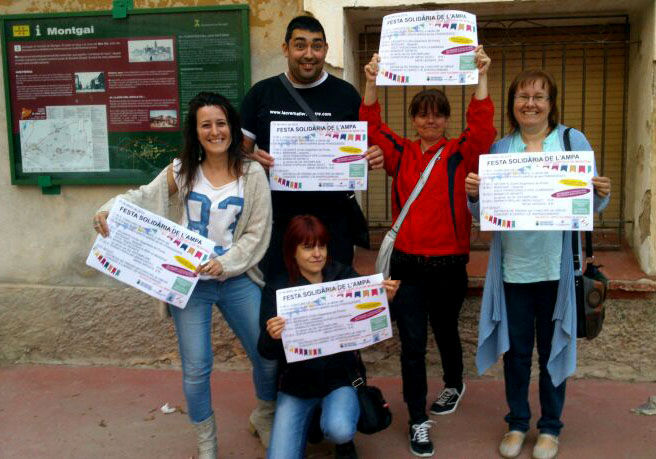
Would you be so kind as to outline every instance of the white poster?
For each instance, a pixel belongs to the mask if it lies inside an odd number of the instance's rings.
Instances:
[[[474,60],[474,51],[478,44],[476,18],[473,14],[455,10],[394,13],[383,18],[379,47],[380,65],[376,82],[378,86],[470,85],[478,83],[478,72]]]
[[[286,322],[282,335],[284,349],[287,362],[300,361],[351,350],[357,350],[392,337],[391,321],[386,293],[382,283],[384,277],[380,274],[337,281],[293,287],[276,291],[278,315],[284,318]]]
[[[368,163],[365,157],[367,146],[367,122],[305,122],[293,121],[291,122],[272,122],[270,132],[270,153],[274,158],[275,162],[269,173],[271,189],[281,191],[321,191],[366,190],[367,186]]]
[[[196,268],[210,259],[215,246],[214,242],[186,228],[119,198],[112,207],[108,219],[109,235],[106,239],[98,235],[85,264],[109,276],[138,289],[157,299],[164,301],[180,308],[184,308],[199,278],[195,273]]]
[[[593,227],[593,196],[594,190],[591,180],[594,174],[594,153],[590,151],[568,151],[564,152],[488,154],[479,157],[479,174],[481,178],[480,193],[480,223],[482,231],[551,230],[570,230],[591,231]]]

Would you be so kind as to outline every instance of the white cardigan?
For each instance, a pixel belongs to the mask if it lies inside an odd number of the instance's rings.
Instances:
[[[272,216],[271,195],[267,177],[261,165],[255,161],[244,160],[243,172],[244,190],[244,204],[241,215],[235,228],[234,237],[230,250],[223,255],[216,258],[222,265],[224,271],[219,277],[220,281],[246,273],[251,280],[261,287],[264,285],[263,276],[257,265],[264,255],[269,245],[272,225]],[[176,222],[181,222],[183,203],[181,193],[176,193],[174,200],[169,197],[167,177],[168,166],[151,182],[118,196],[152,212]],[[98,211],[110,211],[116,197],[101,206]]]

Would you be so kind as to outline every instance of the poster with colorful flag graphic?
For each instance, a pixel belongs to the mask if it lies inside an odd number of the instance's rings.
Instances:
[[[324,191],[367,190],[368,163],[365,157],[367,146],[367,122],[301,122],[297,121],[283,122],[271,122],[270,137],[270,153],[274,158],[274,165],[270,170],[269,176],[271,189],[279,191]]]
[[[427,11],[405,12],[388,15],[383,18],[379,48],[380,64],[376,84],[380,86],[421,86],[444,85],[472,85],[478,83],[478,73],[474,60],[474,50],[478,44],[476,16],[466,12],[453,10]]]
[[[277,314],[285,319],[285,326],[282,333],[283,345],[287,362],[301,361],[332,354],[360,349],[392,337],[391,321],[386,293],[382,284],[383,278],[381,274],[323,283],[306,285],[276,290]]]
[[[563,152],[489,154],[481,155],[479,159],[479,173],[481,180],[479,192],[480,202],[480,223],[482,231],[515,231],[522,230],[545,231],[562,230],[591,231],[593,227],[593,198],[594,190],[591,180],[594,174],[594,153],[590,151],[567,151]]]
[[[182,226],[139,207],[119,197],[110,211],[107,221],[109,228],[109,236],[104,238],[98,234],[86,261],[87,265],[109,276],[135,288],[157,299],[181,308],[185,307],[199,278],[195,273],[196,268],[213,257],[215,244],[210,240]]]

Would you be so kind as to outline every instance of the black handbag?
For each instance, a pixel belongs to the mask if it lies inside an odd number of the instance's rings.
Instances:
[[[366,385],[366,371],[358,351],[354,352],[356,360],[356,364],[355,369],[348,368],[349,376],[352,380],[352,386],[356,389],[360,410],[360,415],[357,426],[357,430],[364,434],[373,434],[381,431],[387,428],[392,422],[392,414],[386,401],[381,391],[378,387]]]
[[[608,287],[608,278],[599,270],[600,266],[594,264],[592,240],[592,232],[586,230],[585,235],[586,267],[585,272],[581,272],[581,262],[579,254],[579,232],[572,232],[572,244],[575,278],[575,288],[577,315],[577,338],[586,338],[590,340],[598,336],[602,329],[605,316],[605,307],[604,303]],[[570,132],[571,128],[567,128],[564,133],[565,150],[571,151]]]
[[[577,308],[577,338],[586,338],[590,340],[598,336],[602,329],[605,316],[605,302],[608,286],[608,278],[599,270],[600,266],[594,264],[594,260],[592,248],[592,237],[591,232],[585,232],[586,242],[586,256],[587,262],[585,271],[581,274],[581,263],[579,258],[578,241],[578,232],[572,232],[572,243],[574,259],[576,304]]]

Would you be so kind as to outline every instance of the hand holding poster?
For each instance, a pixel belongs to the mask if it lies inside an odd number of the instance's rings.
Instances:
[[[270,182],[272,190],[287,191],[321,191],[366,190],[368,165],[365,155],[367,148],[367,122],[279,122],[271,122],[270,153],[275,159],[274,165],[270,170]]]
[[[118,197],[112,208],[107,221],[109,228],[109,237],[98,236],[86,261],[87,265],[105,274],[140,290],[153,297],[184,309],[199,278],[194,272],[198,265],[208,261],[213,253],[215,243],[186,228],[152,213]]]
[[[545,231],[564,230],[591,231],[593,227],[593,197],[594,189],[591,182],[594,172],[594,153],[590,151],[568,151],[564,152],[530,153],[517,153],[481,155],[479,159],[479,173],[481,177],[480,192],[480,217],[481,231],[491,231],[541,230]]]
[[[391,337],[392,331],[386,292],[382,284],[383,278],[381,274],[330,282],[293,287],[276,291],[278,315],[285,319],[285,325],[282,335],[283,345],[287,362],[294,362],[356,349],[360,349]]]
[[[476,84],[478,80],[478,71],[474,61],[474,51],[478,43],[477,35],[476,16],[465,12],[453,10],[394,13],[383,18],[379,49],[380,69],[376,82],[380,86],[409,85],[419,86],[426,85],[455,85]]]

